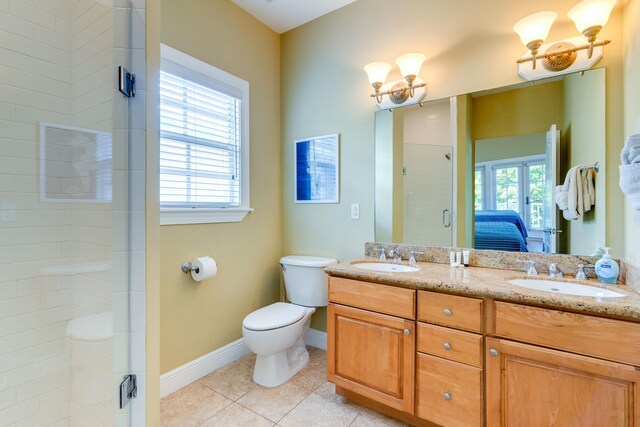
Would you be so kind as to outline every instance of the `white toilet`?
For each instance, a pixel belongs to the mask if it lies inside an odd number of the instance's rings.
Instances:
[[[303,338],[309,327],[311,316],[315,311],[315,307],[328,306],[328,278],[324,271],[325,267],[338,263],[335,259],[307,256],[284,256],[280,261],[283,272],[287,296],[291,303],[278,302],[257,310],[247,315],[243,321],[243,334],[247,347],[257,355],[253,378],[256,383],[265,387],[278,387],[309,364],[309,357]]]

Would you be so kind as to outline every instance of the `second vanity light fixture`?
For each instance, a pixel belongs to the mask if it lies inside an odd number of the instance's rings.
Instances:
[[[426,88],[426,83],[416,80],[417,77],[426,58],[423,54],[417,53],[411,53],[400,56],[396,59],[396,63],[399,67],[402,75],[406,81],[395,82],[388,90],[382,91],[381,90],[389,72],[393,68],[390,64],[383,62],[375,62],[367,64],[364,68],[365,72],[368,74],[369,80],[375,91],[375,93],[370,96],[375,98],[378,104],[382,104],[384,95],[387,95],[392,103],[398,105],[403,104],[416,95],[416,89]],[[419,102],[426,93],[426,89],[424,89],[422,94],[416,102]]]
[[[557,17],[556,13],[551,11],[541,12],[523,18],[514,25],[513,29],[520,37],[522,42],[530,51],[530,56],[519,59],[516,63],[520,64],[531,61],[533,70],[536,70],[536,63],[539,58],[544,68],[549,71],[555,72],[564,70],[571,66],[576,60],[578,50],[587,50],[587,58],[591,60],[594,47],[603,46],[609,44],[610,40],[597,41],[596,37],[608,20],[617,0],[584,0],[571,8],[568,13],[569,18],[574,22],[578,31],[586,37],[586,44],[577,46],[567,41],[563,41],[553,44],[546,49],[544,53],[539,54],[539,49],[543,44],[549,33],[551,26]]]

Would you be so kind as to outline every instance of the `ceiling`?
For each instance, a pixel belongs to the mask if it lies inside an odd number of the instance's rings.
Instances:
[[[356,0],[231,0],[236,4],[242,8],[275,31],[280,34],[290,30],[349,4]]]

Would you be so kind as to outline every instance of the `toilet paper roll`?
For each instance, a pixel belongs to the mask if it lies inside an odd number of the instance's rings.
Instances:
[[[194,267],[191,272],[192,278],[196,281],[201,281],[210,278],[214,277],[217,273],[217,265],[215,260],[209,257],[197,257],[192,263],[192,267]]]

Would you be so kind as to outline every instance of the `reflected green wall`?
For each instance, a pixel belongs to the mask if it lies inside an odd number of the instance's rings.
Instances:
[[[580,255],[591,254],[596,245],[603,246],[611,246],[613,255],[619,256],[624,249],[622,242],[607,241],[607,234],[606,220],[607,216],[606,193],[620,191],[616,183],[608,186],[607,179],[606,145],[605,80],[605,69],[595,69],[582,74],[567,75],[564,81],[564,122],[561,134],[561,144],[565,146],[568,161],[563,168],[564,173],[572,166],[600,163],[600,172],[596,174],[595,183],[596,205],[580,219],[566,222],[559,228],[564,229],[568,253]],[[614,210],[613,205],[610,210]]]
[[[506,137],[492,138],[476,141],[475,146],[475,162],[477,163],[537,155],[545,155],[546,147],[546,133],[543,132],[539,133],[533,133],[521,135],[515,135]]]

